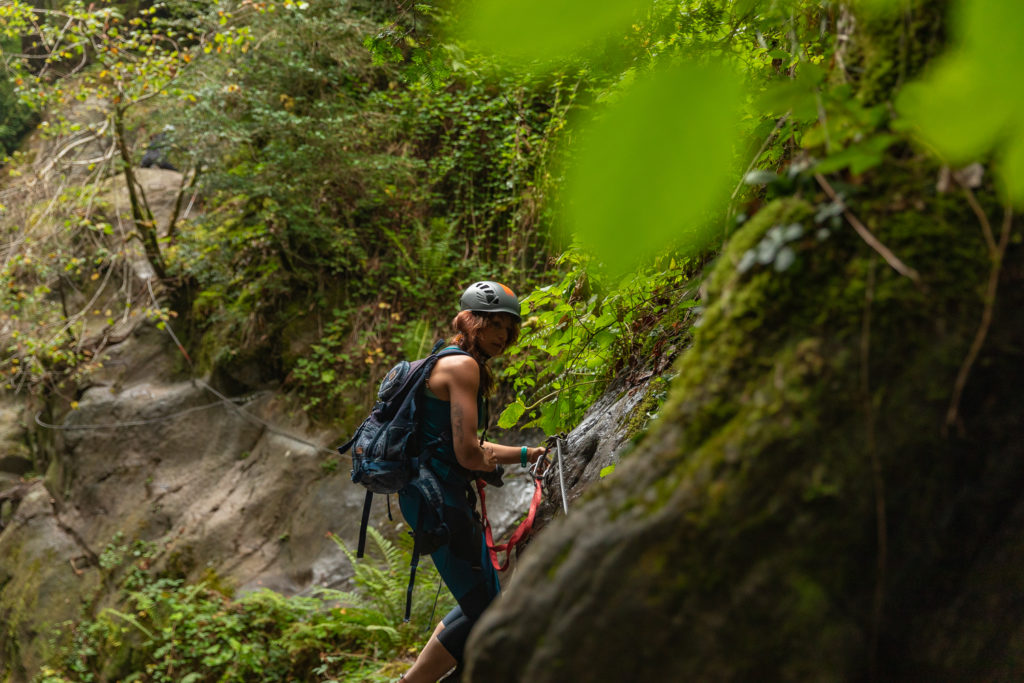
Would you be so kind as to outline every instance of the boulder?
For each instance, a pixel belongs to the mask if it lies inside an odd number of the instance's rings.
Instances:
[[[946,423],[959,371],[977,332],[991,263],[967,203],[933,196],[912,209],[865,201],[856,208],[890,248],[922,273],[921,286],[891,269],[851,231],[801,243],[796,263],[787,270],[736,267],[775,225],[810,222],[818,208],[798,198],[768,204],[732,238],[710,274],[705,313],[656,426],[608,477],[591,487],[565,519],[556,519],[529,548],[504,598],[485,614],[468,645],[467,679],[500,681],[629,680],[1015,680],[1024,674],[1024,660],[1017,637],[1024,625],[1014,564],[1021,557],[1024,463],[1022,371],[1018,351],[1024,344],[1024,247],[1011,243],[1002,271],[992,328],[967,380],[955,424]],[[913,185],[913,170],[885,178],[885,187]],[[881,186],[863,196],[885,196]]]

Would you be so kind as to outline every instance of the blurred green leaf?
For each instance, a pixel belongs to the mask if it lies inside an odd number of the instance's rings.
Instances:
[[[566,224],[613,270],[624,271],[641,257],[673,241],[689,252],[703,247],[712,236],[706,220],[707,213],[721,201],[729,183],[741,91],[735,74],[725,69],[686,65],[662,71],[636,83],[625,95],[580,133],[581,151],[567,174]]]
[[[830,155],[819,163],[816,168],[817,172],[824,173],[832,173],[847,167],[855,174],[859,174],[880,164],[883,160],[884,152],[898,140],[896,136],[888,134],[879,134],[859,143],[851,146],[835,154]]]
[[[907,85],[898,99],[898,110],[915,124],[926,141],[932,145],[951,163],[960,164],[972,161],[992,147],[1002,130],[1006,128],[1011,113],[1003,107],[978,106],[988,98],[984,83],[976,77],[976,66],[964,57],[946,57],[924,80]]]
[[[790,113],[794,120],[806,122],[817,120],[819,113],[819,91],[825,76],[824,71],[815,65],[803,61],[796,70],[796,77],[792,80],[787,79],[774,82],[759,96],[759,108],[779,116]]]
[[[634,17],[653,4],[648,0],[522,0],[518,2],[509,2],[502,0],[479,0],[469,4],[463,25],[464,37],[476,43],[485,51],[516,59],[548,61],[565,57],[594,41],[603,40],[629,28]]]
[[[969,2],[961,0],[952,24],[956,33],[951,51],[940,60],[924,78],[907,86],[897,101],[898,110],[916,129],[920,136],[951,164],[965,164],[991,152],[995,153],[1001,182],[1009,200],[1024,206],[1024,91],[1018,85],[1019,76],[1024,65],[1024,3]]]

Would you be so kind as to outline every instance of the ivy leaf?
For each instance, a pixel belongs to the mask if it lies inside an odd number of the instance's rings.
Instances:
[[[559,432],[561,424],[561,401],[544,404],[541,408],[541,415],[537,422],[539,427],[547,434],[555,434]]]
[[[514,427],[525,411],[525,406],[521,401],[517,400],[507,406],[500,416],[498,422],[498,428],[507,429]]]
[[[730,70],[684,64],[638,80],[617,101],[580,133],[581,149],[566,178],[568,202],[564,221],[612,270],[624,271],[642,257],[674,241],[683,250],[697,251],[714,236],[706,218],[728,191],[741,92],[736,76]]]
[[[628,29],[637,13],[651,6],[650,0],[520,0],[514,3],[503,0],[478,0],[467,4],[467,12],[462,27],[464,37],[475,43],[485,51],[514,59],[549,61],[565,57],[592,43],[599,41]]]

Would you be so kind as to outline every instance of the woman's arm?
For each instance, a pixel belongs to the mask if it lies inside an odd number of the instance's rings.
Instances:
[[[497,462],[503,464],[521,464],[521,447],[517,446],[508,446],[485,441],[483,447],[485,450],[490,449],[493,453]],[[547,450],[545,447],[527,447],[527,461],[532,464],[542,456]]]

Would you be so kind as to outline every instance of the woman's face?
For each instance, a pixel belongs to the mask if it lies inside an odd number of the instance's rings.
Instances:
[[[508,345],[518,325],[514,317],[505,313],[498,313],[488,317],[486,322],[478,334],[477,342],[483,352],[492,357],[500,355]]]

